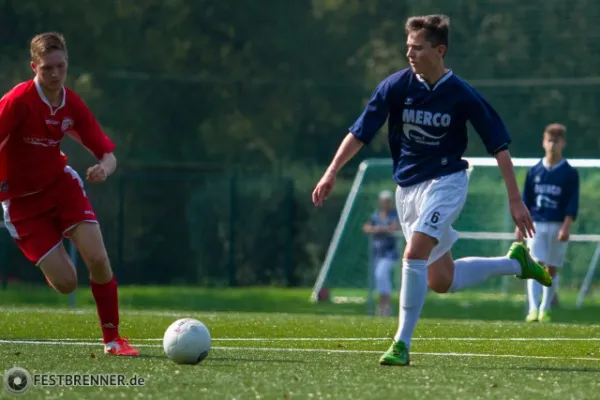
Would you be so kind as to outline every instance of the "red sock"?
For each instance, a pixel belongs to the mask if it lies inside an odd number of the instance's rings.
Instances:
[[[118,331],[119,317],[117,283],[113,276],[110,281],[104,284],[99,284],[90,280],[91,289],[95,300],[102,330],[104,343],[107,343],[116,339],[119,335]]]

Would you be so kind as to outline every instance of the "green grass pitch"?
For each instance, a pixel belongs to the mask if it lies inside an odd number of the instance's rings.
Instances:
[[[594,399],[600,391],[600,325],[594,324],[599,312],[596,305],[587,305],[583,311],[570,310],[567,304],[555,313],[558,322],[550,325],[526,324],[520,321],[524,305],[518,300],[485,298],[474,294],[451,297],[430,296],[417,330],[412,350],[412,366],[404,368],[378,366],[377,361],[396,329],[396,319],[363,316],[358,305],[307,305],[308,292],[266,289],[213,291],[164,289],[122,288],[121,331],[140,349],[141,357],[136,359],[116,358],[102,355],[97,317],[85,289],[80,292],[77,309],[64,308],[66,300],[44,289],[26,294],[0,290],[0,365],[4,371],[16,365],[38,374],[120,374],[145,378],[144,387],[34,387],[21,398],[42,399],[361,399],[401,398],[406,399]],[[177,366],[163,355],[161,338],[166,328],[175,318],[192,317],[203,321],[211,330],[213,346],[207,360],[196,366]],[[197,295],[204,305],[187,303],[171,304],[178,312],[157,307],[161,295],[165,304],[179,293],[185,298],[186,290]],[[218,297],[229,291],[230,311],[220,309]],[[145,306],[138,294],[152,292],[157,304]],[[283,313],[277,297],[289,308]],[[1,398],[18,398],[2,391]],[[52,299],[59,299],[50,306],[41,304]]]

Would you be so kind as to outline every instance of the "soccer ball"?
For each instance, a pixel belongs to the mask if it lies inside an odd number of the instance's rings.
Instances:
[[[163,340],[163,345],[164,351],[168,358],[178,364],[198,364],[207,357],[211,346],[211,337],[208,328],[201,322],[195,319],[189,318],[184,318],[178,320],[171,324],[165,332]]]

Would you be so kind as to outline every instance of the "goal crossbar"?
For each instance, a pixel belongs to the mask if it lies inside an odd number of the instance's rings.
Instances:
[[[567,163],[576,168],[600,168],[600,159],[585,159],[569,158]],[[466,157],[465,160],[468,161],[470,166],[497,166],[497,162],[495,158],[489,157]],[[392,166],[392,158],[372,158],[370,159],[366,159],[360,164],[366,168],[368,164],[370,166]],[[540,158],[512,158],[512,162],[515,167],[530,167],[536,165],[540,160]]]

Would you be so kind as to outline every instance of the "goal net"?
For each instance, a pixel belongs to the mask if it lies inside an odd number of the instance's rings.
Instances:
[[[323,264],[312,291],[312,301],[318,301],[325,290],[335,302],[365,302],[372,311],[374,280],[370,252],[370,236],[364,233],[362,227],[377,208],[379,193],[383,190],[395,191],[395,185],[392,179],[392,159],[367,159],[361,163],[352,185],[332,238]],[[514,225],[509,211],[505,185],[494,158],[467,158],[470,165],[469,190],[465,206],[454,227],[462,235],[451,251],[455,259],[468,256],[498,256],[505,255],[514,238]],[[600,193],[597,189],[600,185],[600,160],[569,159],[570,164],[579,170],[580,182],[580,195],[579,216],[572,228],[570,243],[564,267],[560,271],[560,288],[576,288],[579,292],[577,304],[580,308],[593,283],[600,252]],[[523,281],[507,277],[491,279],[472,289],[505,293],[524,293]],[[537,158],[514,158],[513,162],[519,186],[522,190],[527,170],[538,162]],[[394,291],[399,290],[401,265],[400,260],[393,272]],[[405,247],[402,233],[397,232],[400,252]]]

